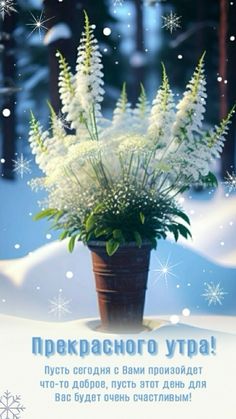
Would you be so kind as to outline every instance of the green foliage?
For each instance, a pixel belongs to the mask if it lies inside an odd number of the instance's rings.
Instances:
[[[209,172],[208,175],[204,176],[201,177],[201,184],[206,187],[216,187],[218,186],[218,182],[216,176],[211,172]]]
[[[109,192],[93,210],[89,212],[85,220],[81,221],[78,216],[70,217],[66,211],[60,211],[56,209],[51,209],[43,210],[34,217],[35,220],[46,218],[53,221],[52,229],[62,230],[60,237],[61,241],[69,237],[68,248],[71,253],[77,240],[82,240],[86,245],[92,240],[105,241],[108,255],[112,256],[118,249],[122,245],[126,243],[135,242],[139,248],[146,242],[150,242],[152,247],[156,248],[158,239],[166,239],[168,233],[172,233],[176,241],[182,236],[188,239],[191,235],[188,226],[190,223],[188,216],[178,208],[173,201],[160,195],[158,200],[155,199],[153,193],[145,192],[139,188],[135,189],[128,185],[117,185],[117,188]]]
[[[57,54],[59,66],[61,73],[62,76],[65,83],[65,85],[72,96],[74,93],[74,89],[72,81],[72,76],[70,70],[70,68],[64,57],[60,52],[61,51],[57,51]]]
[[[30,128],[33,134],[37,145],[42,152],[46,152],[47,150],[47,148],[45,147],[40,128],[40,124],[39,123],[36,119],[32,111],[30,113]]]

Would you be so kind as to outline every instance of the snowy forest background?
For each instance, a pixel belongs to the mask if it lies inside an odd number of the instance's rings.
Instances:
[[[177,94],[182,91],[202,53],[206,51],[206,69],[208,85],[207,123],[211,124],[218,123],[236,101],[235,84],[236,52],[235,54],[236,2],[227,0],[79,0],[19,0],[11,3],[13,9],[5,13],[1,5],[0,32],[0,165],[1,174],[0,183],[0,217],[1,221],[0,234],[0,259],[23,256],[54,237],[51,232],[44,236],[48,226],[32,222],[32,214],[38,211],[37,202],[41,197],[33,194],[27,184],[28,180],[36,175],[38,170],[34,164],[28,143],[29,115],[31,109],[43,125],[48,123],[48,108],[45,103],[50,100],[55,110],[60,113],[60,104],[57,90],[58,66],[55,54],[59,49],[74,69],[77,48],[83,27],[83,9],[88,12],[91,22],[96,25],[96,33],[103,56],[106,89],[105,114],[110,115],[120,92],[123,81],[126,81],[130,100],[133,104],[137,99],[140,81],[146,87],[149,99],[152,100],[160,81],[161,73],[161,60],[165,63],[171,84]],[[221,164],[218,168],[218,176],[224,181],[226,174],[234,172],[236,119],[234,118],[226,144]],[[179,19],[172,31],[165,27],[163,16],[167,16],[174,12]],[[16,161],[25,160],[28,165],[25,171],[17,170]],[[199,192],[194,199],[205,199],[206,193]]]

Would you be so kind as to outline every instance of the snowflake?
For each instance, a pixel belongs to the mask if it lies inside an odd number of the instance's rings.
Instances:
[[[159,264],[160,268],[152,270],[154,271],[157,276],[157,279],[155,280],[153,285],[159,280],[165,279],[164,280],[167,287],[168,287],[168,278],[172,277],[176,277],[178,276],[174,273],[173,272],[173,268],[181,263],[173,264],[175,265],[170,265],[169,260],[170,260],[170,256],[169,255],[165,263],[163,263],[157,259]]]
[[[17,11],[14,6],[15,6],[15,1],[11,0],[0,0],[0,14],[3,21],[6,15],[11,15],[11,12],[17,12]]]
[[[165,28],[171,32],[171,35],[175,29],[176,30],[181,27],[180,23],[181,17],[171,11],[170,14],[166,15],[167,16],[162,16],[163,22],[164,20],[162,28]]]
[[[19,396],[12,396],[10,392],[6,391],[0,398],[0,418],[3,419],[20,419],[20,413],[24,411],[25,407],[21,405],[21,401],[20,403],[21,397]]]
[[[54,18],[52,17],[47,19],[43,19],[43,10],[38,18],[36,18],[31,12],[31,15],[33,19],[32,23],[28,23],[27,26],[29,26],[34,27],[28,36],[29,37],[36,31],[38,31],[38,33],[41,39],[42,33],[43,31],[47,31],[48,29],[45,25],[45,23]]]
[[[14,164],[14,167],[13,172],[15,172],[19,174],[21,178],[23,178],[25,174],[29,174],[31,173],[30,164],[31,160],[29,160],[25,159],[23,154],[21,152],[20,157],[17,158],[17,160],[12,160]]]
[[[49,300],[50,304],[50,309],[49,314],[52,314],[57,317],[58,320],[60,320],[63,315],[71,313],[71,312],[68,307],[71,301],[72,300],[65,300],[62,296],[60,292],[57,297],[55,297],[51,300]]]
[[[228,193],[230,194],[234,191],[236,191],[236,175],[233,171],[231,174],[228,172],[227,171],[227,176],[225,177],[225,181],[224,183],[228,189]]]
[[[215,306],[218,302],[218,304],[222,305],[222,300],[224,299],[224,295],[226,295],[229,293],[225,292],[224,291],[222,287],[221,289],[220,283],[216,284],[215,285],[212,281],[211,283],[206,283],[205,286],[206,284],[205,293],[201,295],[206,298],[205,299],[207,302],[208,300],[208,305],[214,304]]]
[[[115,6],[122,6],[124,2],[124,0],[113,0],[114,7]]]

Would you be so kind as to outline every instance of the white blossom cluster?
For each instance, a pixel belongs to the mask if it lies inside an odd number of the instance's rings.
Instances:
[[[143,86],[137,105],[133,110],[127,96],[125,83],[114,111],[112,120],[108,121],[102,116],[101,105],[104,96],[101,56],[93,33],[94,29],[90,24],[86,14],[85,21],[85,28],[78,51],[76,74],[72,74],[64,58],[58,53],[60,67],[59,90],[63,106],[61,111],[70,128],[69,132],[51,108],[51,130],[45,131],[32,115],[30,138],[31,150],[36,156],[36,161],[44,174],[43,179],[31,181],[33,188],[44,187],[48,193],[48,207],[66,210],[71,214],[78,214],[81,218],[105,196],[123,181],[143,191],[173,199],[186,187],[202,182],[209,172],[212,160],[220,155],[233,111],[229,115],[220,125],[209,131],[204,130],[203,124],[207,94],[204,70],[204,55],[201,59],[190,81],[182,98],[176,106],[164,66],[162,83],[151,106],[147,100]]]

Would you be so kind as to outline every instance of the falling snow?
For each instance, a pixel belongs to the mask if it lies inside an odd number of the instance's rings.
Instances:
[[[172,34],[174,30],[176,30],[181,27],[180,23],[181,17],[171,11],[168,15],[164,16],[162,16],[163,21],[163,25],[162,28],[166,28],[165,29],[170,31],[171,33]]]
[[[234,172],[231,173],[227,172],[227,176],[225,177],[225,181],[224,183],[226,186],[228,190],[229,195],[230,194],[235,191],[236,191],[236,176]]]
[[[29,160],[25,159],[23,154],[21,153],[20,157],[17,158],[17,160],[12,160],[14,164],[13,172],[15,172],[21,176],[22,180],[25,174],[29,174],[31,173],[30,164],[31,160]]]
[[[25,408],[21,403],[21,397],[19,396],[14,396],[8,391],[6,391],[0,398],[0,418],[3,419],[20,419],[20,415],[25,409]]]
[[[15,8],[15,1],[11,0],[1,0],[0,3],[0,14],[3,21],[6,15],[10,15],[13,12],[17,12],[17,10]]]
[[[34,32],[38,32],[38,33],[41,39],[42,35],[42,32],[47,31],[48,29],[46,25],[44,24],[54,18],[53,17],[46,19],[44,19],[43,10],[38,18],[36,17],[31,13],[30,13],[32,17],[32,23],[28,23],[27,26],[31,26],[33,28],[29,35],[27,36],[30,37]]]
[[[220,281],[217,285],[212,282],[208,283],[206,283],[205,286],[206,286],[205,291],[202,295],[208,303],[209,307],[212,304],[216,305],[217,304],[222,305],[222,302],[224,298],[224,296],[228,294],[226,291],[225,293],[223,289],[220,285]]]
[[[6,118],[10,116],[11,114],[11,113],[10,109],[6,108],[5,107],[2,111],[2,115]]]
[[[71,312],[69,309],[69,305],[71,301],[72,300],[65,300],[62,296],[60,292],[59,292],[58,296],[53,298],[52,300],[49,300],[50,305],[50,309],[49,314],[50,314],[54,315],[59,321],[64,315],[71,313]]]

